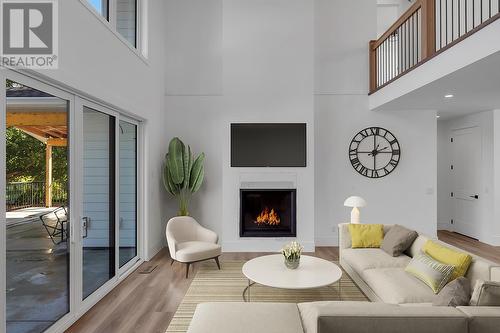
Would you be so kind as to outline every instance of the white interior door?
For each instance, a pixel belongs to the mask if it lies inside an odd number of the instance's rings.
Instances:
[[[481,131],[479,127],[469,127],[471,128],[453,130],[452,155],[452,198],[453,222],[455,231],[473,238],[478,238],[480,214],[480,208],[479,201],[482,199],[480,194],[481,182],[482,142],[481,137]]]

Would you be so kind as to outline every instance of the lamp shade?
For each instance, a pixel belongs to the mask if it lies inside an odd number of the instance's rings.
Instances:
[[[351,207],[363,207],[367,205],[366,201],[361,197],[357,196],[351,196],[347,198],[344,203],[344,206]]]

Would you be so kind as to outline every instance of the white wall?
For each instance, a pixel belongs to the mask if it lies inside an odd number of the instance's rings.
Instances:
[[[494,164],[494,172],[493,176],[494,192],[494,203],[493,205],[494,217],[491,230],[492,234],[492,244],[499,246],[500,244],[500,205],[497,204],[500,197],[500,168],[498,167],[500,164],[500,110],[493,110],[493,127],[494,125],[493,134],[494,132],[493,139],[494,158],[493,156]]]
[[[69,1],[59,1],[59,69],[40,71],[40,75],[48,79],[106,102],[144,119],[145,135],[145,192],[146,231],[148,239],[146,246],[146,257],[149,258],[164,246],[164,224],[165,218],[164,205],[166,197],[161,185],[161,165],[167,141],[165,137],[164,86],[164,43],[163,39],[164,25],[164,0],[147,0],[148,21],[146,27],[149,32],[149,59],[145,63],[121,41],[94,15],[78,0]]]
[[[241,180],[246,177],[263,180],[292,176],[298,187],[298,239],[311,249],[314,244],[314,159],[313,88],[313,2],[305,0],[261,0],[257,1],[239,0],[226,1],[214,0],[168,0],[167,5],[167,50],[166,93],[167,109],[176,113],[167,119],[168,132],[171,136],[178,135],[198,152],[203,151],[207,154],[205,184],[193,200],[191,214],[203,224],[219,232],[225,251],[276,251],[283,245],[284,239],[239,239],[239,188]],[[229,127],[231,122],[303,122],[308,124],[308,166],[304,168],[230,168],[229,163]],[[176,207],[175,202],[170,204],[170,214],[175,215]]]
[[[316,83],[315,90],[315,169],[316,243],[320,245],[332,245],[337,243],[336,224],[348,221],[350,210],[342,203],[349,195],[360,195],[367,200],[368,206],[361,210],[362,221],[372,223],[398,223],[430,235],[436,235],[436,120],[434,111],[376,112],[368,111],[368,41],[376,37],[376,3],[372,1],[339,1],[317,0],[315,8],[316,17],[315,48]],[[384,178],[375,180],[362,177],[351,166],[348,157],[348,146],[355,133],[368,126],[384,127],[393,132],[399,140],[402,148],[401,162],[393,173]]]
[[[337,244],[336,225],[349,219],[349,209],[342,206],[344,199],[353,194],[364,196],[369,205],[361,211],[365,222],[399,223],[431,235],[436,235],[436,115],[434,111],[370,112],[368,106],[368,40],[376,38],[377,10],[376,1],[320,0],[269,1],[169,0],[167,4],[167,18],[166,42],[168,53],[166,71],[167,132],[170,136],[179,135],[198,152],[203,151],[207,154],[205,184],[193,200],[190,213],[205,225],[219,232],[227,250],[246,249],[257,244],[237,238],[236,199],[239,182],[247,177],[267,177],[274,172],[283,178],[292,173],[308,198],[304,203],[304,233],[300,235],[302,241],[325,245]],[[263,169],[239,170],[229,167],[229,124],[234,121],[295,121],[308,123],[309,139],[309,153],[308,168],[295,170]],[[350,165],[347,152],[349,143],[355,133],[370,125],[386,127],[399,138],[402,148],[402,162],[390,176],[377,180],[370,180],[356,173]],[[174,215],[177,209],[175,201],[169,202],[169,214]],[[262,247],[268,249],[278,245],[272,242]]]
[[[481,180],[478,205],[480,205],[475,223],[480,240],[492,244],[497,244],[498,227],[498,223],[495,217],[495,210],[490,208],[495,206],[495,196],[497,192],[494,182],[495,173],[494,162],[495,153],[494,140],[494,111],[483,111],[485,112],[476,113],[461,117],[438,121],[438,227],[441,229],[454,230],[450,220],[453,218],[453,199],[449,196],[453,189],[452,171],[450,169],[453,159],[451,148],[452,143],[450,139],[453,135],[453,130],[475,127],[480,128],[481,138],[481,157],[480,166]]]

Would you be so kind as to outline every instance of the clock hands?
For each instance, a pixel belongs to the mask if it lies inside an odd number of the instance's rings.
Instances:
[[[383,151],[389,148],[387,147],[389,146],[387,146],[383,148],[379,149],[377,148],[381,145],[377,145],[375,149],[373,151],[369,152],[357,152],[360,153],[368,153],[368,156],[374,156],[374,158],[377,154],[385,152]]]

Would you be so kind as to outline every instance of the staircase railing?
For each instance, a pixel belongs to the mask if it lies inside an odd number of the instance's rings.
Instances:
[[[499,18],[500,0],[416,0],[414,4],[377,40],[370,41],[369,46],[370,72],[370,94],[392,82],[433,57],[451,47]]]

